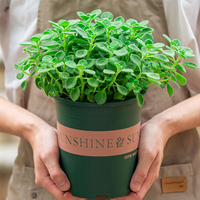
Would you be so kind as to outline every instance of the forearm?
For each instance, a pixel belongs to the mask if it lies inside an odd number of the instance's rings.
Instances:
[[[43,128],[43,126],[45,130],[46,123],[38,117],[30,112],[8,101],[1,97],[0,98],[0,131],[3,132],[15,135],[23,138],[27,140],[28,140],[31,144],[33,139],[35,132],[36,134],[38,128],[37,127]]]
[[[159,128],[165,132],[170,137],[177,133],[194,128],[200,126],[200,94],[197,95],[179,103],[176,105],[166,110],[152,118],[153,121],[158,124]]]

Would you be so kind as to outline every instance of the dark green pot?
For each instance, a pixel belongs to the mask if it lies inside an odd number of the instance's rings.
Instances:
[[[129,184],[137,163],[137,151],[139,139],[139,132],[141,111],[136,102],[136,99],[132,99],[118,102],[110,102],[103,105],[99,105],[95,103],[79,102],[74,102],[70,100],[57,97],[55,98],[58,124],[58,134],[60,150],[60,163],[62,168],[67,175],[70,181],[72,195],[78,197],[91,199],[95,199],[97,195],[107,195],[108,198],[115,198],[127,195],[130,191]]]

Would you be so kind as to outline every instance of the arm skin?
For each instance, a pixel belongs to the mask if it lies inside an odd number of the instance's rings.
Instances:
[[[132,191],[128,196],[117,198],[119,200],[142,200],[149,189],[159,176],[159,172],[160,168],[163,158],[163,151],[167,142],[169,138],[177,133],[194,128],[200,126],[200,94],[198,94],[172,107],[157,115],[151,119],[141,126],[141,135],[140,139],[138,155],[139,159],[138,165],[133,175],[130,183],[130,187]],[[150,144],[149,141],[153,141]]]
[[[34,162],[35,168],[35,178],[36,184],[48,191],[48,192],[58,200],[75,200],[81,199],[72,196],[70,192],[64,192],[70,189],[70,185],[69,181],[65,173],[61,169],[59,165],[59,151],[57,138],[57,134],[56,130],[41,119],[35,115],[20,107],[0,97],[0,131],[6,133],[15,135],[25,139],[31,144],[33,151]]]

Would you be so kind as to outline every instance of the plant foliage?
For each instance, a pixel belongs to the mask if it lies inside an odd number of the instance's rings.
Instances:
[[[26,89],[28,77],[35,77],[35,82],[38,88],[44,90],[46,94],[52,97],[57,96],[61,96],[65,98],[69,98],[74,101],[87,101],[102,104],[109,101],[115,101],[124,100],[128,98],[136,97],[139,106],[143,105],[144,99],[143,94],[148,88],[150,84],[160,85],[162,88],[166,87],[170,97],[172,96],[173,90],[169,82],[173,83],[177,86],[186,84],[186,80],[179,72],[186,72],[185,67],[198,68],[197,64],[190,62],[186,62],[180,63],[180,59],[184,59],[195,56],[190,48],[180,46],[180,42],[176,39],[172,40],[167,36],[163,35],[165,39],[169,42],[169,46],[159,43],[154,43],[152,33],[154,29],[147,27],[148,21],[139,22],[133,19],[124,20],[124,18],[120,16],[114,19],[112,13],[108,12],[101,13],[99,9],[85,15],[82,11],[77,13],[81,19],[69,20],[61,20],[57,23],[50,21],[53,27],[46,30],[42,33],[34,35],[30,38],[30,42],[24,42],[20,44],[26,46],[22,51],[30,54],[29,58],[22,58],[13,66],[21,71],[17,75],[17,79],[22,79],[24,74],[29,76],[22,82],[22,90]]]

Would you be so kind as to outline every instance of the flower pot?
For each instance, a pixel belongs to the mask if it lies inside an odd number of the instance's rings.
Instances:
[[[99,105],[94,103],[82,102],[74,102],[70,100],[59,97],[55,98],[57,117],[57,124],[60,153],[60,165],[69,178],[71,185],[71,191],[73,196],[91,199],[95,199],[97,195],[107,195],[108,198],[114,198],[124,196],[129,194],[130,190],[129,186],[131,178],[137,163],[137,151],[139,140],[140,119],[141,113],[140,107],[137,105],[136,98],[118,102],[110,102],[103,105]]]

